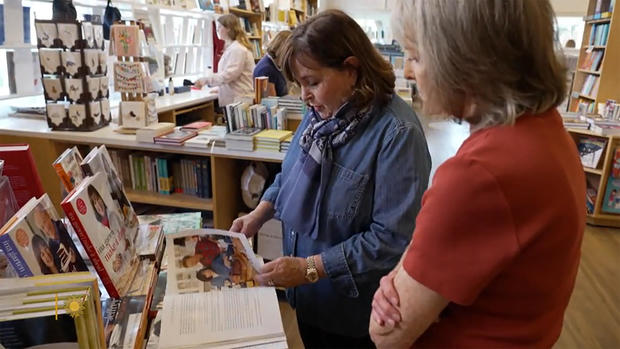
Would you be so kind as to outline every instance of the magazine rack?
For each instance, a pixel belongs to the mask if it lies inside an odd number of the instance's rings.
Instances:
[[[109,124],[110,118],[109,96],[106,58],[104,51],[103,27],[100,23],[71,21],[35,20],[39,53],[40,67],[46,104],[47,125],[54,130],[81,131],[90,131],[98,129]]]
[[[142,56],[141,42],[145,41],[143,34],[143,26],[140,22],[132,21],[120,21],[111,27],[110,52],[116,55],[117,61],[114,66],[114,90],[121,93],[118,123],[121,128],[128,129],[133,129],[145,127],[158,121],[155,103],[156,93],[148,93],[153,90],[150,80],[150,76],[146,58]]]

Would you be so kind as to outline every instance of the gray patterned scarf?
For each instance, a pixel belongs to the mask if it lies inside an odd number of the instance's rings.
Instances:
[[[349,141],[359,130],[359,126],[371,118],[373,112],[367,110],[361,112],[347,102],[336,112],[334,117],[324,120],[312,107],[309,123],[299,139],[299,144],[302,150],[288,177],[283,182],[276,205],[280,211],[279,218],[293,229],[300,233],[309,235],[314,239],[318,239],[318,218],[324,193],[331,174],[333,155],[333,150]]]

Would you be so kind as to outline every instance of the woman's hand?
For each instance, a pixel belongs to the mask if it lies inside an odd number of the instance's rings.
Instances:
[[[266,221],[273,217],[274,213],[273,204],[267,201],[261,201],[257,207],[253,211],[246,215],[238,218],[234,220],[229,230],[233,232],[239,232],[244,234],[250,238],[254,236]]]
[[[307,283],[305,277],[307,264],[305,258],[293,257],[281,257],[264,265],[261,269],[259,274],[255,276],[255,280],[260,284],[264,286],[276,286],[288,288],[298,286]]]
[[[394,285],[394,278],[396,274],[396,268],[387,275],[382,278],[380,282],[380,286],[375,293],[372,303],[372,309],[371,318],[381,326],[387,325],[388,327],[392,328],[401,321],[401,315],[399,309],[399,296]]]
[[[206,77],[202,78],[201,78],[195,81],[194,85],[195,87],[200,89],[204,86],[208,85],[208,78]]]
[[[263,224],[263,220],[262,219],[256,211],[252,211],[252,212],[248,214],[238,218],[234,220],[229,230],[233,232],[239,232],[245,234],[249,238],[254,237]]]

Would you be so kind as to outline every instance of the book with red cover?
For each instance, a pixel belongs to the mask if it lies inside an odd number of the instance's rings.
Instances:
[[[175,145],[183,145],[185,141],[191,138],[196,136],[198,134],[196,131],[184,130],[174,130],[170,132],[154,138],[154,143],[166,144]]]
[[[196,131],[197,132],[211,128],[212,124],[211,122],[205,121],[198,121],[187,124],[179,128],[182,130]]]
[[[124,297],[129,290],[138,267],[138,257],[132,237],[128,236],[128,227],[123,223],[122,214],[117,205],[113,202],[105,173],[97,172],[94,176],[85,178],[73,192],[62,201],[61,205],[90,259],[104,286],[112,298]]]
[[[3,174],[8,177],[19,208],[33,197],[40,197],[45,193],[30,148],[29,144],[0,144],[0,159],[4,160],[4,165]]]

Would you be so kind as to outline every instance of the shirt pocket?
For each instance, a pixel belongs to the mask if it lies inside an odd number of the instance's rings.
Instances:
[[[333,164],[332,173],[328,187],[326,191],[323,204],[326,210],[327,216],[331,218],[335,218],[341,220],[350,220],[357,214],[360,204],[362,198],[367,185],[369,176],[360,174],[335,162]]]

